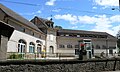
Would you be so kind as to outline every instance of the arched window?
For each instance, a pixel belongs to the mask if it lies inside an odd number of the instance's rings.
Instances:
[[[18,52],[21,53],[25,53],[26,42],[24,40],[20,39],[18,42]]]
[[[50,54],[53,54],[54,52],[54,47],[52,46],[50,46],[49,51]]]
[[[41,45],[39,43],[37,46],[37,53],[41,53],[42,51]]]
[[[34,53],[35,51],[35,44],[32,42],[30,42],[29,45],[29,53]]]

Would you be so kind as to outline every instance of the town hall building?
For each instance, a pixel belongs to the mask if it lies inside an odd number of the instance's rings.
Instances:
[[[107,56],[111,56],[114,54],[112,53],[117,53],[117,46],[116,48],[117,39],[113,36],[105,32],[88,31],[80,30],[75,30],[58,28],[54,26],[54,23],[51,18],[51,20],[44,19],[36,16],[30,21],[29,21],[13,11],[1,4],[0,5],[0,28],[2,30],[1,37],[4,37],[4,36],[7,37],[6,40],[7,38],[6,42],[1,44],[2,40],[2,38],[1,38],[0,43],[0,49],[5,48],[7,49],[3,51],[5,52],[1,51],[0,52],[6,53],[4,57],[9,58],[14,54],[17,55],[22,54],[24,59],[31,59],[35,58],[38,59],[45,58],[47,59],[52,58],[67,57],[71,57],[75,58],[77,54],[76,51],[81,49],[81,44],[85,44],[84,48],[87,51],[87,55],[89,55],[88,59],[89,58],[91,58],[95,56],[96,55],[100,55],[101,51],[102,52],[106,53]],[[6,36],[5,34],[8,32],[11,32]],[[6,29],[3,29],[2,28],[2,27],[6,27]],[[2,46],[4,44],[7,46]],[[89,48],[88,50],[86,49],[85,48]]]

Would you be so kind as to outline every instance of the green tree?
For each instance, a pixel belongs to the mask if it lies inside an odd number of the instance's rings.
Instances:
[[[62,27],[60,26],[55,26],[56,29],[62,29]]]
[[[119,54],[120,52],[120,29],[117,34],[117,46],[119,50]]]
[[[120,39],[118,39],[117,42],[117,46],[119,49],[119,54],[120,52]]]

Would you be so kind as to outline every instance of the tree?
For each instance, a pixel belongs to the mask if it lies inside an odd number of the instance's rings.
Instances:
[[[55,26],[56,29],[62,29],[62,27],[60,26]]]
[[[119,54],[120,52],[120,39],[118,39],[117,42],[117,46],[119,49]]]
[[[119,54],[120,52],[120,29],[117,34],[117,46],[119,50]]]

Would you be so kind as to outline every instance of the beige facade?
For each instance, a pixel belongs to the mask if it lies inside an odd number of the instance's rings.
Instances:
[[[54,26],[54,22],[52,22],[52,19],[50,20],[45,19],[41,18],[40,18],[36,16],[31,20],[31,22],[27,20],[11,10],[2,5],[0,5],[0,20],[14,27],[15,30],[14,31],[8,42],[7,52],[12,53],[10,52],[17,53],[23,53],[27,56],[24,56],[30,58],[34,57],[33,58],[37,57],[42,58],[38,56],[44,54],[43,53],[43,50],[47,57],[53,56],[51,57],[56,57],[60,55],[67,56],[71,56],[75,57],[75,49],[79,49],[79,42],[77,41],[85,39],[90,39],[92,44],[91,47],[92,45],[93,57],[94,55],[98,55],[102,52],[110,54],[117,53],[116,45],[117,39],[113,36],[105,32],[97,32],[91,31],[75,30],[63,29],[55,28]],[[36,55],[36,53],[40,53],[37,56]]]

